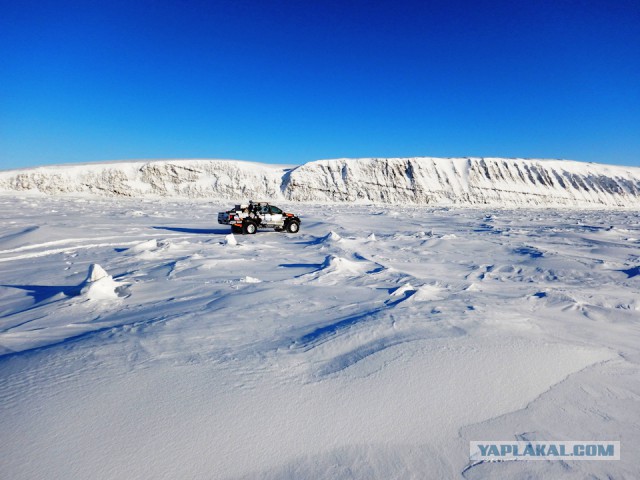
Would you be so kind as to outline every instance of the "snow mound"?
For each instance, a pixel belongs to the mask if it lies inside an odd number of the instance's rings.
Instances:
[[[134,253],[139,253],[152,250],[157,248],[158,244],[156,240],[149,240],[140,243],[129,248],[128,251]]]
[[[406,284],[402,286],[397,288],[390,293],[390,296],[395,297],[404,297],[415,292],[416,290],[410,283],[406,283]]]
[[[331,243],[338,242],[342,240],[342,237],[334,231],[330,231],[327,235],[323,236],[320,240],[320,243]]]
[[[233,246],[237,246],[239,244],[238,243],[233,233],[232,233],[225,236],[225,242],[224,240],[225,245]]]
[[[84,296],[89,300],[109,300],[118,298],[118,292],[122,285],[122,284],[116,281],[98,264],[92,264],[89,268],[88,274],[86,278],[80,286],[80,294]]]
[[[241,281],[244,283],[259,283],[263,282],[259,279],[254,277],[249,276],[245,276]]]
[[[345,274],[349,275],[354,274],[362,274],[366,269],[366,267],[360,263],[345,259],[345,258],[333,255],[328,255],[325,259],[320,268],[320,269],[326,273]]]
[[[135,253],[140,253],[151,252],[159,250],[168,248],[170,246],[170,242],[164,240],[150,239],[152,240],[145,241],[133,246],[128,249],[128,252]]]
[[[435,285],[423,285],[417,289],[415,294],[413,298],[417,301],[426,301],[441,300],[445,297],[442,296],[442,289]]]
[[[377,239],[374,233],[371,233],[367,238],[367,240],[371,242],[375,242]]]
[[[335,255],[328,255],[318,269],[312,272],[297,277],[302,280],[321,281],[326,281],[331,284],[340,281],[345,278],[351,278],[363,275],[368,269],[366,263],[349,260]]]

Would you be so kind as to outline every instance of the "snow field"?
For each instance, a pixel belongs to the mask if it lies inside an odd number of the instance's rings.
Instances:
[[[531,474],[535,478],[558,475],[632,478],[640,473],[631,453],[640,445],[638,369],[640,304],[638,300],[640,217],[632,212],[518,211],[334,205],[281,205],[303,217],[298,235],[271,232],[233,236],[214,220],[223,203],[19,197],[0,196],[0,355],[0,393],[3,471],[12,478],[347,478],[441,477],[490,478]],[[519,438],[621,440],[624,452],[620,462],[527,462],[468,465],[469,440]]]

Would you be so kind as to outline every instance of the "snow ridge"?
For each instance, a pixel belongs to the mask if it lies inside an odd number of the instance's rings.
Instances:
[[[421,158],[374,158],[318,160],[295,167],[228,160],[167,160],[55,166],[0,172],[0,192],[39,192],[52,195],[69,194],[91,194],[105,196],[196,198],[212,198],[238,201],[249,198],[309,202],[343,202],[459,206],[487,205],[513,207],[580,207],[584,208],[617,207],[637,208],[640,204],[640,168],[556,160],[505,159],[497,158]]]

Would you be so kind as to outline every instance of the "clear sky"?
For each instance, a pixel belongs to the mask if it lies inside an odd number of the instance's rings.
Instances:
[[[640,166],[640,1],[514,0],[503,1],[225,0],[210,1],[132,0],[0,0],[0,169],[54,163],[147,158],[230,158],[279,163],[298,163],[321,158],[380,156],[485,156],[563,158]]]

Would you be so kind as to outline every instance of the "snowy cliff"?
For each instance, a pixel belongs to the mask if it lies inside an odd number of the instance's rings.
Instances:
[[[153,196],[191,198],[221,198],[226,199],[249,198],[280,198],[282,177],[289,170],[282,167],[257,163],[228,160],[161,160],[159,161],[141,161],[62,165],[0,172],[0,191],[27,191],[40,192],[53,195],[86,193],[107,196],[125,196],[130,197]]]
[[[283,190],[287,198],[294,200],[368,201],[385,203],[442,204],[470,205],[487,204],[507,206],[589,206],[640,207],[640,168],[623,167],[555,160],[535,160],[484,158],[399,158],[395,159],[345,159],[310,162],[290,172]]]
[[[348,202],[431,205],[470,205],[581,207],[640,207],[640,168],[590,164],[570,161],[485,158],[380,158],[376,159],[342,159],[313,161],[297,167],[291,167],[227,160],[176,160],[119,162],[96,164],[53,166],[0,172],[0,192],[40,192],[53,195],[85,193],[112,196],[153,196],[239,200],[248,198],[316,202]]]

